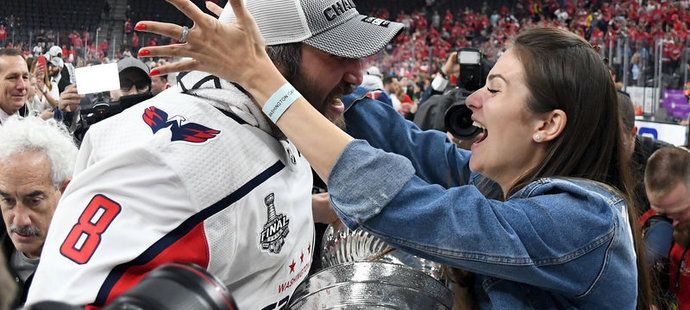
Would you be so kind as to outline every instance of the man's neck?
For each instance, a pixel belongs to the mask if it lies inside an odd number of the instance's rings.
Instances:
[[[6,112],[4,108],[0,108],[0,124],[5,122],[9,117],[17,113],[17,111],[15,111],[11,113]]]
[[[12,268],[16,274],[22,281],[26,281],[35,271],[39,262],[39,257],[34,258],[30,258],[24,253],[16,250],[10,259]]]

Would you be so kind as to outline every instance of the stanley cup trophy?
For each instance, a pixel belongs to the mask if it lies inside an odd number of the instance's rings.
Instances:
[[[415,256],[393,248],[380,239],[361,229],[352,231],[340,222],[328,227],[323,237],[322,250],[322,263],[324,268],[303,282],[296,290],[290,302],[290,309],[398,309],[402,310],[425,309],[451,310],[453,305],[452,294],[444,282],[441,265]]]

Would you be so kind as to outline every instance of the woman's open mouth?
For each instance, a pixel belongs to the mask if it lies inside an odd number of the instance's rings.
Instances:
[[[474,144],[478,144],[484,141],[488,136],[488,130],[481,124],[475,121],[472,123],[474,124],[472,125],[478,128],[479,128],[480,132],[475,138]]]

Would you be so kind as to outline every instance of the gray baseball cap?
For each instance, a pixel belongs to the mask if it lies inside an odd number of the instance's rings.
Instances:
[[[149,69],[147,65],[139,59],[132,57],[127,56],[117,61],[118,71],[118,72],[122,72],[126,69],[133,68],[140,69],[144,74],[148,76],[149,74]]]
[[[123,71],[127,70],[133,72],[137,72],[143,76],[145,80],[147,80],[150,84],[151,80],[149,73],[150,71],[148,66],[143,62],[136,58],[127,56],[117,61],[118,71],[120,78],[128,75],[123,75]]]
[[[283,1],[269,0],[245,0],[245,5],[254,18],[265,41],[266,45],[274,45],[299,42],[303,42],[315,48],[330,54],[348,58],[361,58],[377,53],[402,30],[403,24],[359,14],[353,0],[287,0]],[[219,18],[223,22],[235,22],[235,16],[229,3]]]

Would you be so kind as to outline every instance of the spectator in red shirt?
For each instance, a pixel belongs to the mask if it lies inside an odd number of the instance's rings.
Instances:
[[[132,32],[132,25],[131,18],[128,18],[124,24],[124,33],[128,35]]]
[[[76,32],[76,30],[73,30],[68,36],[68,37],[70,41],[72,46],[75,46],[76,39],[79,35]]]
[[[107,51],[109,47],[108,41],[106,40],[102,40],[99,46],[99,48],[100,52],[104,55],[107,54]]]
[[[91,43],[90,34],[88,31],[83,31],[82,38],[83,41],[85,42],[89,42],[89,44]]]
[[[140,40],[139,37],[136,32],[132,34],[131,42],[131,46],[136,50],[138,50],[140,42],[138,41]]]
[[[78,55],[83,55],[83,42],[80,36],[78,35],[77,35],[74,40],[74,41],[73,45]]]
[[[4,25],[0,25],[0,46],[2,46],[6,40],[7,38],[7,32]]]

